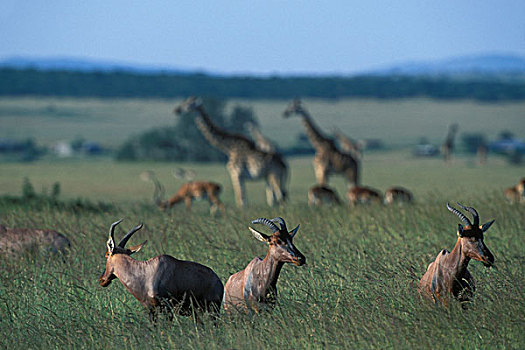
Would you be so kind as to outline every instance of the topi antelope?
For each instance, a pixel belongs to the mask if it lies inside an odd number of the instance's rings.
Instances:
[[[0,254],[13,255],[13,254],[36,251],[48,251],[54,253],[59,253],[64,254],[70,248],[71,244],[68,238],[54,230],[44,229],[14,228],[9,228],[0,224]]]
[[[413,201],[413,196],[410,191],[404,188],[400,187],[391,187],[385,191],[384,199],[384,203],[388,205],[396,203],[409,203]]]
[[[508,188],[504,191],[506,199],[511,203],[525,202],[525,178],[522,178],[518,183],[516,186]]]
[[[366,204],[374,202],[381,203],[382,198],[380,192],[376,190],[369,187],[363,186],[354,186],[348,190],[347,194],[349,201],[350,205],[362,204]]]
[[[131,229],[116,246],[114,239],[114,228],[123,220],[119,220],[111,225],[107,246],[105,270],[98,281],[102,287],[106,287],[117,277],[133,296],[149,309],[150,316],[155,322],[158,311],[167,311],[170,321],[173,316],[173,310],[182,316],[191,316],[194,311],[207,311],[218,314],[222,301],[224,288],[222,282],[212,269],[195,262],[178,260],[168,255],[157,256],[147,261],[137,261],[129,256],[140,250],[146,242],[129,248],[124,247],[133,234],[142,228],[142,224]]]
[[[476,210],[471,207],[465,207],[458,203],[459,206],[473,215],[473,223],[462,213],[447,203],[448,210],[457,215],[466,226],[459,224],[457,233],[458,239],[451,253],[444,249],[439,253],[434,262],[430,263],[426,272],[419,282],[418,292],[423,296],[433,300],[436,304],[439,300],[443,305],[447,306],[448,299],[451,295],[461,302],[468,302],[475,291],[475,285],[474,280],[467,268],[470,259],[481,261],[486,267],[492,266],[494,262],[494,257],[484,242],[484,234],[494,222],[494,220],[479,226],[479,216]],[[465,307],[465,303],[461,306]]]
[[[333,189],[328,186],[324,185],[313,185],[308,191],[308,204],[311,206],[319,206],[323,205],[323,203],[335,205],[340,205],[341,201],[338,195]]]
[[[164,186],[160,182],[152,171],[148,171],[141,174],[144,181],[152,181],[155,186],[154,194],[153,195],[155,204],[162,209],[168,209],[175,205],[184,201],[187,210],[190,210],[193,202],[193,200],[200,200],[207,199],[210,204],[210,212],[212,215],[216,213],[218,208],[224,213],[224,206],[219,197],[221,190],[221,185],[217,183],[205,181],[190,181],[185,183],[180,186],[176,193],[171,196],[168,200],[164,200],[165,192]]]
[[[225,285],[224,302],[224,308],[227,313],[236,310],[243,312],[253,311],[258,312],[260,304],[265,304],[271,307],[275,304],[277,296],[277,290],[276,286],[279,275],[284,263],[292,263],[298,266],[306,264],[306,259],[302,253],[297,249],[293,243],[293,239],[299,228],[299,224],[296,228],[289,232],[283,219],[279,217],[273,219],[259,218],[252,221],[252,224],[262,224],[268,227],[272,230],[273,234],[269,236],[249,227],[252,234],[259,240],[268,244],[269,248],[266,257],[263,259],[256,257],[249,263],[245,269],[234,274],[230,277]],[[280,228],[275,224],[279,224]]]

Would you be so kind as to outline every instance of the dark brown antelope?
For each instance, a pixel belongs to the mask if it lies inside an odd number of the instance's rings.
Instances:
[[[115,227],[123,220],[119,220],[111,225],[107,242],[106,263],[106,268],[99,280],[101,287],[106,287],[117,277],[130,293],[145,306],[149,309],[151,319],[155,321],[158,311],[167,311],[171,320],[173,316],[173,311],[184,316],[191,316],[194,311],[207,311],[216,315],[219,311],[222,301],[224,287],[222,282],[212,269],[195,262],[179,260],[169,255],[163,255],[157,256],[147,261],[137,261],[129,256],[140,250],[146,242],[129,248],[124,247],[133,234],[142,228],[142,224],[131,229],[116,246],[114,236]]]
[[[409,203],[413,201],[413,197],[412,193],[408,190],[402,187],[394,187],[388,188],[385,192],[384,199],[384,203],[388,205],[396,203]]]
[[[473,215],[473,223],[462,213],[447,203],[448,210],[458,216],[465,226],[459,224],[457,232],[458,239],[451,253],[444,249],[439,253],[434,262],[429,265],[426,272],[420,281],[418,290],[421,295],[432,300],[436,303],[441,302],[444,306],[448,306],[448,300],[451,296],[463,303],[469,301],[472,297],[475,290],[475,283],[473,278],[467,268],[470,260],[473,259],[481,262],[487,267],[493,266],[494,261],[494,257],[484,242],[484,234],[494,222],[494,220],[479,226],[479,216],[476,210],[471,207],[465,207],[458,203],[460,207]],[[466,303],[461,306],[466,307]]]
[[[279,217],[269,220],[262,217],[252,221],[252,224],[262,224],[268,227],[272,230],[273,234],[269,236],[249,227],[252,234],[259,240],[268,244],[269,248],[265,258],[261,259],[257,257],[250,262],[245,269],[234,274],[230,277],[225,285],[224,304],[225,311],[229,313],[236,310],[240,312],[259,312],[261,306],[267,305],[271,307],[275,304],[277,296],[277,288],[276,286],[279,275],[284,263],[292,263],[298,266],[306,264],[306,259],[302,253],[297,249],[293,243],[293,239],[299,228],[299,224],[296,228],[289,232],[283,219]],[[275,224],[279,224],[280,228]]]
[[[525,202],[525,178],[522,178],[518,183],[517,185],[512,187],[508,188],[504,191],[506,199],[511,203],[514,203]]]
[[[377,203],[381,203],[382,199],[380,192],[376,190],[369,187],[363,186],[354,186],[348,190],[347,195],[350,205],[362,204]]]
[[[212,215],[216,213],[218,208],[224,213],[224,206],[219,197],[221,190],[221,185],[217,183],[206,181],[190,181],[185,183],[180,186],[176,193],[171,196],[168,200],[164,200],[165,194],[165,190],[163,186],[152,171],[148,171],[141,174],[141,177],[146,181],[152,181],[155,186],[154,194],[153,195],[155,204],[160,208],[164,210],[170,208],[179,203],[184,202],[187,210],[191,209],[194,200],[202,200],[207,199],[210,204],[210,212]]]
[[[330,205],[340,205],[341,201],[335,190],[334,190],[328,186],[324,185],[313,185],[308,191],[308,204],[311,206],[320,206],[325,203]]]
[[[10,255],[17,254],[22,254],[25,252],[32,252],[39,251],[64,254],[70,248],[71,244],[68,238],[54,230],[46,229],[16,228],[11,228],[1,225],[0,226],[0,254]]]

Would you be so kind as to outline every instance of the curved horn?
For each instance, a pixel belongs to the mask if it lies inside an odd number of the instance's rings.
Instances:
[[[277,217],[272,219],[269,221],[280,224],[281,228],[280,230],[284,230],[284,231],[288,232],[286,224],[283,218],[281,217]]]
[[[111,224],[110,230],[109,233],[109,238],[113,240],[114,242],[114,233],[115,227],[123,221],[123,219],[121,219]]]
[[[479,227],[479,215],[477,211],[473,207],[469,207],[461,205],[458,201],[457,203],[462,209],[467,211],[471,213],[473,216],[473,221],[474,219],[473,225],[477,227],[478,225]]]
[[[255,224],[263,224],[270,228],[272,230],[273,230],[272,232],[280,231],[278,227],[271,221],[265,218],[259,218],[254,220],[250,223]]]
[[[113,253],[113,251],[115,247],[114,232],[115,228],[119,223],[123,221],[123,219],[121,219],[111,224],[109,232],[109,237],[106,244],[107,244],[108,252]]]
[[[124,249],[127,242],[131,237],[132,235],[143,227],[143,223],[140,223],[140,224],[131,229],[122,239],[119,243],[118,246]]]
[[[448,202],[447,201],[447,206],[448,210],[455,214],[468,226],[472,226],[472,224],[468,218],[463,214],[456,209],[450,206]]]

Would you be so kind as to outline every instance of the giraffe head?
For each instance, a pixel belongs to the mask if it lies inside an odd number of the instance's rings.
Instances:
[[[190,96],[174,109],[174,113],[179,115],[181,114],[188,113],[202,107],[202,99],[194,96]]]
[[[290,104],[285,110],[283,113],[284,118],[285,117],[289,117],[293,114],[301,114],[305,113],[305,109],[302,106],[300,99],[296,98]]]

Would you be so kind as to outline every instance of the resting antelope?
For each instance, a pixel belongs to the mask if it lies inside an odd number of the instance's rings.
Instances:
[[[35,251],[48,251],[54,253],[66,253],[71,245],[69,239],[55,230],[45,229],[15,228],[9,228],[3,225],[0,225],[0,254],[12,255],[13,254]]]
[[[508,201],[512,203],[525,202],[525,178],[522,178],[518,183],[516,186],[508,188],[505,191],[505,196]]]
[[[348,190],[347,194],[349,201],[350,205],[362,204],[366,204],[374,202],[381,203],[382,197],[379,191],[376,190],[369,187],[363,186],[354,186]]]
[[[156,321],[157,311],[166,310],[170,319],[172,319],[174,311],[181,315],[188,316],[192,315],[193,311],[209,311],[218,314],[222,301],[224,287],[222,282],[212,269],[195,262],[179,260],[169,255],[163,255],[157,256],[147,261],[138,261],[129,256],[140,250],[146,242],[129,248],[124,247],[133,234],[142,228],[142,224],[131,229],[116,246],[114,236],[115,227],[123,220],[119,220],[111,225],[107,242],[106,263],[106,269],[98,281],[102,287],[106,287],[117,277],[133,296],[149,309],[151,318]]]
[[[210,204],[210,213],[215,214],[218,208],[224,213],[224,206],[219,197],[221,190],[221,185],[217,183],[205,181],[190,181],[185,183],[180,186],[176,193],[171,196],[168,200],[164,200],[165,190],[163,186],[152,171],[148,171],[141,174],[144,180],[153,182],[155,186],[154,194],[153,195],[155,204],[162,209],[168,209],[175,205],[184,201],[187,210],[190,210],[194,199],[197,200],[207,199]]]
[[[328,204],[339,205],[342,203],[337,194],[333,189],[328,186],[324,185],[313,185],[308,191],[308,204],[311,206],[320,206],[324,203]]]
[[[404,202],[409,203],[413,201],[413,197],[412,193],[408,190],[404,188],[400,187],[391,187],[385,191],[384,199],[384,203],[387,204],[392,204],[397,202],[401,203]]]
[[[257,257],[250,262],[245,269],[234,274],[229,278],[225,285],[224,302],[224,308],[227,313],[236,310],[243,312],[253,311],[258,312],[260,304],[272,306],[275,304],[277,296],[277,290],[276,286],[279,275],[284,263],[292,263],[298,266],[306,264],[306,259],[302,253],[297,249],[293,243],[293,239],[299,228],[299,224],[296,228],[289,232],[283,219],[279,217],[269,220],[263,217],[252,221],[252,224],[262,224],[268,227],[272,230],[273,234],[269,236],[249,227],[252,234],[259,240],[269,245],[268,251],[265,258],[261,259]],[[280,228],[275,224],[279,224]]]
[[[446,307],[450,296],[462,302],[469,301],[475,290],[475,285],[474,280],[467,268],[470,259],[481,261],[487,267],[493,266],[494,261],[494,257],[484,242],[484,234],[494,222],[494,220],[479,226],[479,216],[476,210],[471,207],[465,207],[458,203],[459,206],[473,215],[473,223],[462,213],[447,203],[448,210],[457,215],[466,226],[459,224],[457,233],[458,239],[451,253],[444,249],[439,253],[434,262],[429,265],[426,272],[419,282],[418,292],[426,298],[430,298],[435,302],[441,301]]]

